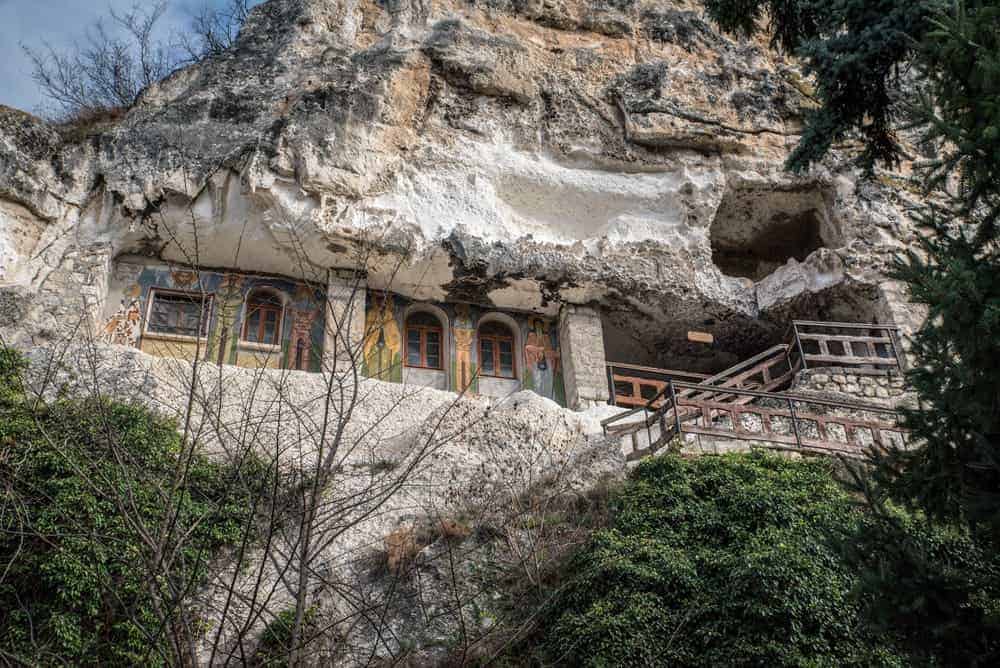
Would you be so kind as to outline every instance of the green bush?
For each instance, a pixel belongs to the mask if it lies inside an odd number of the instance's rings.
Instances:
[[[829,462],[797,462],[763,454],[687,459],[667,455],[642,463],[615,500],[612,526],[595,534],[589,547],[578,554],[569,566],[568,584],[554,603],[537,643],[540,662],[567,665],[614,666],[686,665],[901,665],[904,660],[891,641],[870,631],[858,599],[851,595],[857,579],[836,548],[837,538],[852,535],[860,525],[860,513],[832,475]]]
[[[863,521],[851,539],[842,543],[845,559],[859,575],[854,596],[865,602],[866,618],[876,632],[894,636],[905,647],[913,665],[943,665],[984,666],[1000,664],[1000,555],[988,545],[975,541],[964,526],[929,521],[922,513],[910,514],[889,503],[865,513]]]
[[[267,479],[259,460],[246,460],[239,468],[222,465],[198,454],[182,457],[182,441],[174,424],[133,406],[100,400],[63,400],[49,404],[27,400],[17,379],[24,362],[10,350],[0,350],[0,457],[4,486],[0,541],[0,648],[7,661],[82,664],[162,663],[171,661],[167,640],[182,600],[197,588],[215,551],[238,542],[249,519],[251,486],[234,482]],[[171,560],[157,559],[150,546],[159,535],[171,536],[165,543]]]

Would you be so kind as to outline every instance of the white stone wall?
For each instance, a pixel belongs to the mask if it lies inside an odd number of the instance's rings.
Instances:
[[[563,363],[563,372],[568,407],[579,410],[586,409],[594,405],[606,403],[609,398],[604,347],[603,330],[599,313],[595,308],[566,304],[560,313],[559,331],[561,356]]]
[[[899,327],[899,343],[903,352],[907,366],[912,366],[916,362],[911,353],[910,338],[919,328],[927,317],[927,310],[925,306],[910,302],[908,290],[906,285],[897,281],[887,280],[880,285],[880,297],[878,305],[880,321],[890,322]]]
[[[327,287],[327,308],[323,355],[323,371],[345,372],[353,365],[357,365],[359,373],[363,358],[363,345],[365,333],[367,283],[365,279],[352,272],[341,272],[330,269]]]
[[[75,332],[74,338],[97,335],[107,299],[111,267],[111,249],[109,244],[98,243],[89,245],[75,245],[66,249],[58,266],[54,267],[38,290],[36,298],[39,306],[52,317],[57,328],[56,336],[65,336]]]
[[[442,370],[428,369],[407,366],[403,365],[403,381],[405,384],[431,388],[439,390],[448,390],[448,377],[446,372]]]
[[[793,392],[805,395],[814,394],[828,396],[832,398],[895,407],[915,405],[915,394],[906,387],[903,376],[897,373],[888,374],[871,370],[828,367],[808,370],[798,374],[792,388]]]
[[[521,383],[518,379],[514,379],[480,376],[478,380],[478,393],[484,396],[499,398],[504,398],[520,390],[521,388]]]

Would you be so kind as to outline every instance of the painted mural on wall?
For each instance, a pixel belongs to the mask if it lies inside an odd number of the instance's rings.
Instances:
[[[106,321],[101,334],[101,340],[107,343],[130,346],[138,346],[139,339],[141,332],[141,289],[138,283],[141,267],[131,265],[115,266],[113,275],[114,279],[127,287],[123,290],[121,299],[116,311]]]
[[[452,327],[452,333],[455,343],[454,348],[455,352],[451,377],[453,388],[457,391],[462,391],[467,389],[472,392],[478,391],[476,380],[476,368],[474,360],[473,349],[475,338],[474,322],[470,304],[456,304],[454,308],[455,314]]]
[[[535,391],[540,395],[556,399],[565,405],[565,390],[563,384],[558,345],[557,327],[550,321],[537,317],[529,317],[528,322],[528,332],[524,347],[525,365],[524,387]]]
[[[134,346],[138,344],[141,328],[141,291],[138,285],[134,285],[124,294],[118,309],[106,322],[102,334],[102,340],[111,344]]]
[[[395,294],[371,291],[367,300],[365,356],[366,375],[401,383],[403,367],[407,365],[407,339],[412,335],[413,352],[426,349],[427,343],[417,332],[408,333],[405,314],[421,313],[420,304]],[[517,331],[510,333],[517,344],[515,367],[516,377],[523,389],[529,389],[562,405],[566,404],[557,330],[554,321],[536,315],[513,312],[503,312],[505,322],[513,321]],[[449,390],[479,392],[480,356],[481,352],[477,332],[483,317],[500,313],[469,304],[434,303],[434,314],[436,319],[442,319],[436,308],[445,314],[447,322],[441,322],[445,359],[440,367],[448,371]],[[424,324],[411,329],[427,328]]]
[[[121,281],[122,302],[107,318],[102,335],[107,342],[138,347],[151,354],[189,359],[196,357],[226,364],[317,371],[321,370],[325,307],[325,294],[320,287],[285,278],[219,271],[196,271],[159,265],[141,265],[123,262],[116,266],[115,279]]]
[[[366,336],[364,344],[364,366],[363,373],[366,377],[395,382],[402,382],[402,349],[399,325],[395,307],[396,301],[393,295],[379,292],[370,292],[368,296],[365,328]]]

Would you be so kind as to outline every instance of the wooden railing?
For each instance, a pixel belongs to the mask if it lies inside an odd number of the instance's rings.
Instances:
[[[612,404],[627,407],[640,407],[659,396],[669,380],[694,383],[716,387],[734,387],[767,391],[785,386],[791,381],[795,371],[790,365],[786,345],[780,344],[713,375],[617,363],[611,363],[607,365]]]
[[[874,369],[884,371],[901,371],[904,367],[904,357],[900,348],[897,328],[889,325],[821,322],[794,320],[789,328],[788,343],[777,345],[714,375],[620,363],[607,363],[607,372],[612,405],[634,408],[641,407],[661,394],[668,380],[706,385],[764,391],[782,390],[789,385],[798,371],[810,368],[837,366]]]
[[[904,359],[899,343],[898,328],[890,325],[820,322],[795,320],[790,327],[791,339],[789,354],[793,364],[804,369],[820,367],[841,366],[887,370],[901,370],[905,368]]]
[[[866,368],[885,372],[902,371],[904,358],[899,345],[897,328],[888,325],[795,321],[790,325],[788,343],[776,345],[713,376],[615,363],[607,366],[613,404],[631,408],[602,422],[606,434],[630,438],[638,446],[638,436],[643,436],[640,450],[653,451],[681,433],[748,441],[774,447],[816,452],[835,452],[858,457],[866,444],[881,446],[891,440],[902,442],[905,432],[898,426],[896,412],[883,406],[822,400],[777,393],[790,386],[797,372],[811,368],[841,366],[856,369]],[[860,412],[868,416],[890,416],[886,420],[838,415],[836,410]]]
[[[643,446],[635,449],[638,456],[654,453],[678,435],[692,434],[717,438],[747,441],[765,447],[821,454],[838,454],[850,457],[861,457],[866,447],[906,446],[906,430],[900,426],[897,412],[882,406],[808,398],[795,395],[729,388],[725,392],[707,393],[704,385],[669,380],[655,407],[650,403],[643,408],[608,418],[601,423],[607,435],[629,435],[645,431]],[[640,410],[642,414],[638,420],[633,418]],[[633,415],[631,422],[624,419]],[[731,397],[746,398],[738,401]]]
[[[699,383],[707,380],[710,375],[620,363],[607,363],[607,369],[612,405],[631,407],[641,407],[655,397],[661,394],[669,379]]]

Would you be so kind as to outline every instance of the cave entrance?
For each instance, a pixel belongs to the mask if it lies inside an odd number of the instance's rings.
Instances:
[[[601,315],[609,382],[614,386],[616,397],[630,396],[637,400],[650,399],[668,376],[680,381],[696,383],[769,351],[790,341],[789,332],[792,320],[840,323],[891,323],[891,318],[885,314],[877,286],[847,281],[818,292],[806,292],[774,309],[755,317],[731,311],[710,303],[675,302],[662,304],[658,314],[648,310],[640,310],[623,301],[604,304]]]
[[[639,311],[625,305],[609,305],[601,310],[606,359],[611,362],[708,376],[717,373],[778,342],[783,334],[780,324],[761,319],[735,315],[700,312],[693,310],[690,314],[682,305],[670,313],[670,317],[659,318],[652,314]],[[711,343],[692,339],[690,335],[707,334],[711,336]]]
[[[822,238],[820,218],[814,209],[793,215],[779,214],[769,221],[768,225],[757,234],[747,239],[735,240],[722,234],[712,234],[711,242],[713,262],[725,275],[748,278],[759,281],[783,265],[791,258],[801,262],[811,253],[825,245]]]
[[[824,247],[835,247],[841,244],[840,233],[830,215],[830,207],[827,202],[831,195],[822,190],[814,189],[791,192],[750,189],[731,191],[723,198],[709,231],[713,262],[723,274],[759,281],[784,265],[792,258],[802,263],[812,252]]]

